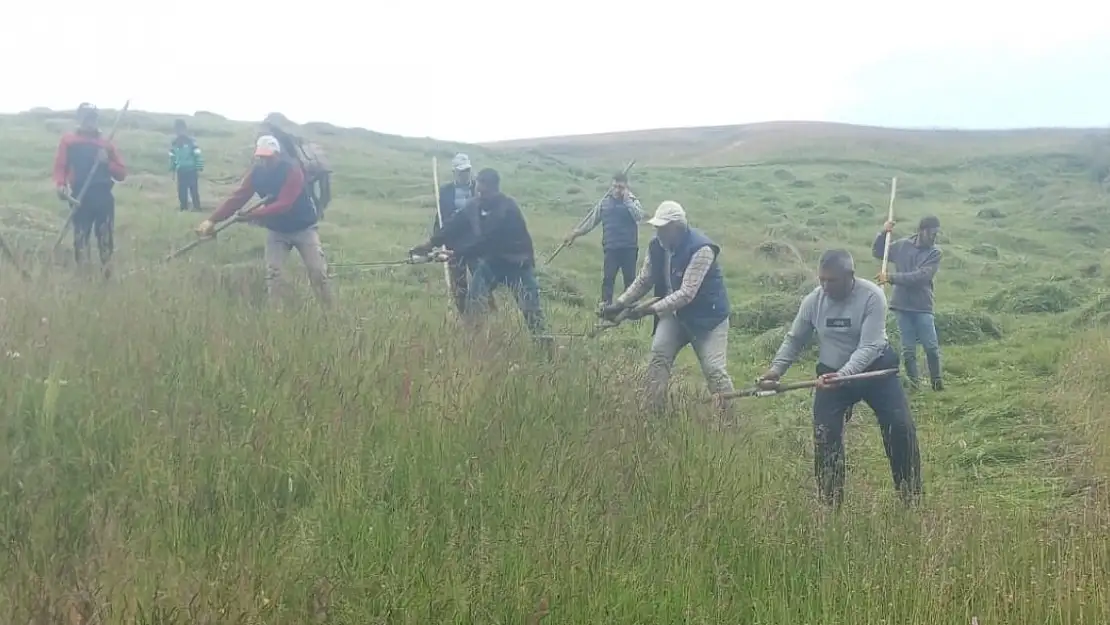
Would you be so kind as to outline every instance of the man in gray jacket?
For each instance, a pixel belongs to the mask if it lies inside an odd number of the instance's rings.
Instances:
[[[855,277],[853,256],[845,250],[829,250],[822,255],[819,266],[820,286],[804,298],[790,329],[759,385],[767,389],[775,389],[781,377],[798,357],[811,337],[817,335],[819,350],[816,372],[819,377],[813,404],[815,471],[821,497],[828,504],[839,505],[842,498],[845,475],[843,436],[846,412],[862,399],[872,408],[878,420],[895,487],[906,503],[913,503],[923,491],[916,429],[905,392],[895,374],[845,383],[837,383],[837,377],[898,367],[898,355],[889,345],[885,327],[887,304],[883,290],[872,282]]]
[[[617,272],[621,273],[626,291],[631,285],[637,273],[638,247],[638,224],[646,217],[639,201],[629,190],[627,175],[622,172],[614,176],[610,191],[598,202],[579,227],[574,230],[563,242],[569,247],[578,238],[590,232],[598,225],[602,225],[603,268],[602,291],[602,306],[612,305]]]
[[[935,326],[934,311],[934,278],[939,268],[942,252],[935,244],[940,225],[939,219],[933,215],[920,219],[917,234],[891,242],[888,261],[896,270],[878,275],[877,282],[894,285],[889,308],[894,312],[901,336],[902,354],[907,376],[916,387],[920,379],[916,353],[918,342],[924,347],[932,388],[937,391],[943,390],[939,341]],[[872,253],[876,259],[883,259],[886,232],[892,232],[894,223],[888,221],[874,241]]]

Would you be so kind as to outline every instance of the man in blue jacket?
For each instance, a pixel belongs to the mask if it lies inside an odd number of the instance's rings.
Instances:
[[[610,321],[628,307],[627,319],[636,319],[652,314],[656,320],[645,389],[652,408],[660,412],[665,406],[672,366],[679,351],[688,343],[695,350],[711,394],[733,391],[733,383],[727,371],[727,351],[730,305],[719,261],[720,247],[699,230],[689,227],[683,206],[673,201],[663,201],[648,223],[656,228],[656,235],[649,244],[647,255],[635,280],[611,305],[602,308],[600,315]],[[650,306],[631,308],[651,288],[660,300]]]
[[[920,378],[917,360],[917,344],[921,344],[925,353],[932,388],[937,391],[943,390],[939,341],[934,319],[934,279],[939,269],[942,252],[935,244],[940,225],[938,217],[929,216],[920,220],[915,235],[892,241],[887,261],[896,269],[879,275],[877,281],[881,284],[892,284],[893,288],[889,307],[894,313],[901,337],[902,356],[907,376],[914,387],[919,385]],[[894,222],[887,222],[872,244],[875,259],[883,259],[886,233],[893,231]]]

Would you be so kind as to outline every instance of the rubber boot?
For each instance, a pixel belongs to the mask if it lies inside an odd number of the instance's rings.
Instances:
[[[926,350],[926,358],[933,390],[938,391],[943,391],[943,383],[941,373],[941,363],[939,350]]]
[[[912,388],[917,388],[920,383],[920,375],[916,355],[916,349],[912,350],[904,350],[902,356],[907,379]]]

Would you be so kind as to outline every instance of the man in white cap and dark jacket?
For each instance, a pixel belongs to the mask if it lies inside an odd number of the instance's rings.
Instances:
[[[655,318],[654,334],[647,374],[646,391],[653,410],[660,411],[665,406],[671,370],[678,353],[687,343],[693,346],[711,394],[733,391],[733,383],[727,371],[727,351],[730,305],[719,261],[720,247],[699,230],[689,227],[683,206],[673,201],[663,201],[648,223],[656,228],[656,235],[649,244],[647,254],[634,282],[614,303],[601,309],[601,317],[611,320],[628,307],[628,319],[637,319],[652,313]],[[659,301],[647,307],[632,308],[651,288]]]
[[[445,224],[458,212],[462,210],[476,195],[475,181],[472,175],[472,164],[466,153],[457,153],[452,160],[453,181],[441,185],[438,190],[438,202],[437,213],[433,220],[431,235],[436,236],[441,230],[440,219]],[[451,258],[448,262],[451,280],[455,290],[454,299],[456,307],[460,314],[464,312],[465,304],[469,287],[469,274],[473,274],[477,259],[458,256]],[[491,310],[496,309],[492,294],[488,298],[487,304]]]

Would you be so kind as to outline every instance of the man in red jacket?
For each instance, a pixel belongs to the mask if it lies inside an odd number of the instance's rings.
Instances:
[[[80,264],[87,260],[90,235],[95,231],[100,261],[106,278],[110,275],[109,262],[114,250],[113,236],[115,203],[112,191],[115,182],[126,179],[127,170],[115,147],[104,138],[99,130],[97,108],[87,103],[82,103],[77,109],[78,129],[62,136],[54,161],[53,178],[59,197],[67,201],[85,190],[76,208],[71,203],[75,261]]]
[[[238,189],[207,219],[195,229],[200,236],[212,236],[216,224],[235,215],[235,219],[259,224],[269,230],[265,252],[267,290],[272,297],[278,293],[282,268],[291,250],[296,248],[305,265],[309,280],[321,302],[330,306],[332,299],[324,252],[317,230],[318,216],[306,189],[304,172],[293,158],[282,153],[281,145],[274,136],[264,135],[257,139],[255,154],[257,163],[243,179]],[[256,194],[263,199],[264,205],[246,214],[237,213]]]

